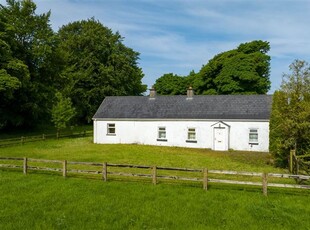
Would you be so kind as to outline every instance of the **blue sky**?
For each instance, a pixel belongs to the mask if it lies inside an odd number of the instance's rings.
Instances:
[[[150,87],[161,76],[166,73],[172,73],[180,75],[186,75],[192,70],[199,71],[203,64],[206,64],[215,54],[236,48],[240,43],[249,42],[253,40],[262,40],[270,42],[271,70],[270,77],[272,84],[269,94],[280,87],[283,72],[289,73],[289,64],[296,59],[302,59],[310,62],[310,28],[309,24],[310,8],[310,0],[169,0],[35,0],[37,7],[37,13],[42,13],[51,10],[51,25],[55,31],[67,23],[93,17],[114,31],[118,31],[124,38],[124,44],[140,53],[139,65],[142,69],[145,75],[142,81]],[[5,0],[0,0],[0,4],[5,4]]]

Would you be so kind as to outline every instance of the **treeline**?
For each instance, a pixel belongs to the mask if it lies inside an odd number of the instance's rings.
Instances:
[[[123,39],[119,33],[114,33],[94,18],[73,22],[63,26],[55,33],[52,29],[50,23],[51,12],[36,14],[36,4],[30,0],[8,0],[6,5],[0,5],[0,129],[16,127],[27,127],[42,123],[53,121],[57,128],[61,128],[73,119],[77,123],[85,123],[90,122],[93,115],[105,96],[114,95],[140,95],[146,91],[146,86],[142,84],[143,72],[138,66],[139,53],[126,46],[122,43]]]
[[[273,102],[270,123],[270,150],[275,160],[275,164],[278,166],[284,167],[288,166],[289,153],[292,149],[296,150],[296,154],[299,155],[310,154],[310,66],[306,61],[300,60],[296,60],[289,66],[290,72],[283,74],[283,79],[279,90],[276,91],[273,96]]]
[[[126,46],[122,43],[123,39],[119,33],[114,33],[94,18],[73,22],[63,26],[55,33],[52,29],[50,23],[51,12],[36,14],[36,4],[30,0],[8,0],[6,5],[0,5],[0,129],[16,127],[30,127],[40,123],[48,123],[53,122],[58,129],[65,128],[70,122],[79,123],[89,123],[96,110],[105,96],[116,95],[140,95],[146,91],[146,86],[142,84],[143,72],[138,66],[139,53]],[[270,68],[270,58],[267,54],[270,48],[268,41],[257,41],[241,44],[235,49],[218,54],[205,65],[201,69],[198,73],[190,72],[188,76],[179,76],[171,73],[164,75],[156,80],[155,87],[158,93],[163,95],[180,94],[185,94],[188,86],[192,86],[197,94],[266,94],[270,88],[269,72]]]
[[[270,88],[271,83],[269,79],[270,71],[270,56],[267,54],[270,49],[270,44],[266,41],[256,40],[254,41],[240,44],[236,49],[230,50],[219,54],[213,57],[207,64],[202,66],[201,70],[196,74],[193,70],[186,76],[179,76],[173,73],[165,74],[156,80],[154,87],[156,88],[158,94],[167,95],[171,95],[186,94],[186,90],[188,86],[192,86],[196,94],[212,95],[216,94],[220,95],[233,94],[266,94]]]

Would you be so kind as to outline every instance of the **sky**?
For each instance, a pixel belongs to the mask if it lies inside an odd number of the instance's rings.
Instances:
[[[188,75],[193,70],[197,72],[211,59],[217,54],[226,51],[237,48],[238,44],[258,40],[269,41],[271,48],[268,54],[271,58],[271,70],[270,75],[271,85],[270,94],[280,87],[283,73],[289,73],[289,65],[296,59],[310,61],[310,0],[34,0],[37,6],[37,13],[41,14],[51,10],[50,24],[56,32],[62,26],[74,21],[84,20],[93,17],[114,32],[119,32],[124,39],[122,43],[140,53],[139,67],[141,67],[145,75],[142,81],[150,87],[154,84],[157,79],[166,73],[172,73],[183,76]],[[5,0],[0,0],[0,4],[6,5]]]

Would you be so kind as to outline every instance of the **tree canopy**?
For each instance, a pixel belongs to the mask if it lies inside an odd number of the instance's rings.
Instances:
[[[146,90],[146,86],[142,85],[143,72],[138,66],[139,53],[127,47],[122,43],[123,39],[119,33],[115,33],[94,19],[78,21],[62,26],[58,32],[54,32],[50,25],[51,12],[36,14],[36,4],[31,0],[8,0],[6,5],[0,5],[0,129],[21,126],[32,126],[38,123],[50,122],[52,117],[52,108],[56,101],[60,100],[56,93],[60,92],[64,99],[70,100],[76,111],[77,120],[88,123],[105,96],[114,95],[139,95]]]
[[[155,88],[157,93],[161,95],[182,95],[186,94],[187,87],[187,80],[186,78],[181,76],[175,75],[172,73],[168,73],[170,74],[165,74],[156,80],[156,81],[154,85]]]
[[[7,6],[0,5],[0,46],[1,58],[0,67],[0,107],[0,127],[26,125],[31,125],[34,121],[44,119],[48,117],[48,112],[54,93],[54,87],[57,81],[58,66],[59,57],[56,52],[57,41],[56,36],[49,24],[50,12],[39,15],[35,13],[36,5],[31,1],[23,1],[7,0]]]
[[[310,149],[310,68],[307,62],[300,60],[296,60],[289,66],[291,73],[283,75],[283,80],[280,89],[276,91],[273,97],[273,104],[270,123],[270,150],[276,161],[276,164],[280,166],[287,166],[289,153],[291,149],[296,149],[296,154],[301,155],[307,153]]]
[[[215,56],[205,65],[201,69],[197,74],[195,72],[191,71],[189,75],[185,77],[180,77],[172,73],[164,75],[157,79],[155,85],[157,90],[160,90],[160,94],[183,94],[188,86],[192,86],[194,89],[196,94],[213,94],[266,94],[270,88],[271,83],[269,79],[270,69],[270,58],[267,54],[270,48],[269,42],[259,40],[241,44],[235,49],[221,53]],[[179,89],[184,86],[183,90]]]
[[[193,86],[197,94],[266,94],[270,88],[269,71],[270,73],[270,58],[266,53],[269,51],[270,47],[268,42],[260,41],[252,41],[252,42],[240,44],[237,49],[235,49],[218,54],[205,65],[201,69],[193,81]]]
[[[66,66],[61,75],[67,80],[67,84],[63,90],[65,95],[69,96],[73,102],[73,106],[77,109],[78,117],[81,120],[90,121],[95,112],[105,96],[116,95],[140,95],[146,90],[146,86],[142,85],[141,81],[144,76],[141,69],[137,65],[139,54],[131,49],[122,44],[122,38],[119,33],[114,33],[109,29],[94,19],[89,19],[70,23],[60,28],[58,34],[61,41],[59,48],[65,58]]]

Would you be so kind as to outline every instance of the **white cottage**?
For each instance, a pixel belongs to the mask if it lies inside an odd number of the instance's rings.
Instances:
[[[269,149],[269,122],[272,100],[272,95],[193,95],[192,89],[188,89],[187,96],[157,96],[155,90],[151,90],[149,97],[141,96],[114,96],[105,98],[93,118],[94,124],[94,143],[106,144],[114,143],[156,145],[167,146],[173,146],[197,148],[206,148],[223,151],[231,149],[235,150],[256,151],[262,151],[267,152]]]

